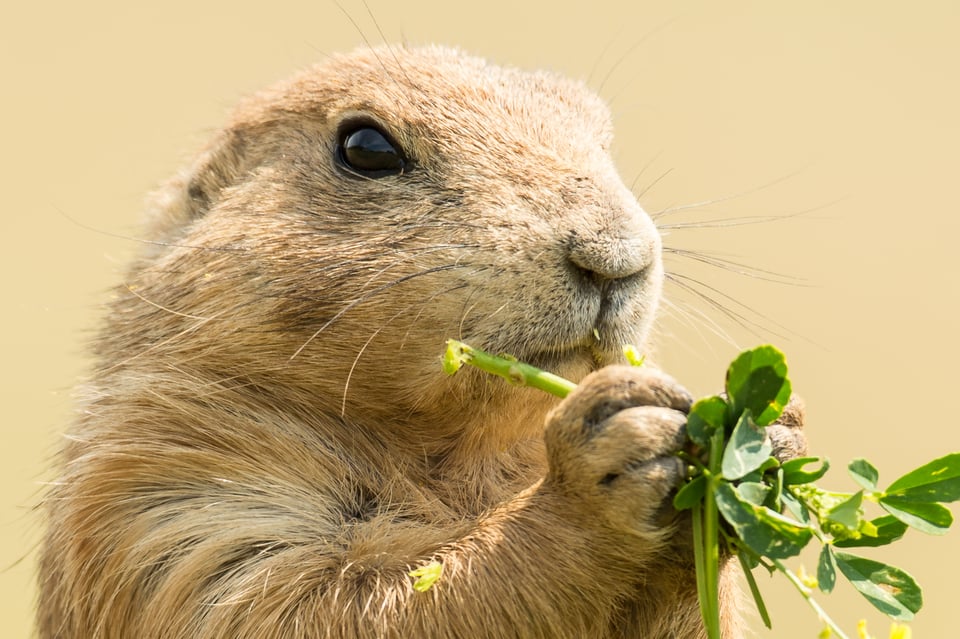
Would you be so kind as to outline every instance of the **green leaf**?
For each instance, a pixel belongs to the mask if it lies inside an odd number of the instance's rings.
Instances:
[[[753,571],[745,552],[738,552],[737,555],[740,561],[742,570],[750,588],[750,590],[759,613],[764,624],[768,629],[772,629],[772,624],[766,606],[752,572]]]
[[[721,469],[723,477],[729,480],[738,479],[757,469],[763,465],[772,453],[772,447],[764,430],[756,426],[752,421],[749,413],[744,413],[735,427],[723,454]]]
[[[893,482],[886,491],[886,495],[895,495],[903,499],[921,502],[951,502],[960,499],[960,453],[952,453],[928,463],[910,472]]]
[[[766,481],[764,475],[767,471],[775,468],[779,470],[780,462],[774,457],[768,457],[761,465],[740,479],[740,483],[749,481],[752,482],[759,482]]]
[[[810,483],[819,479],[824,476],[830,466],[829,462],[826,458],[816,457],[798,457],[783,463],[781,467],[783,469],[784,477],[783,479],[784,485],[794,485]],[[821,463],[820,468],[811,471],[805,470],[805,466],[814,463]]]
[[[784,559],[797,555],[812,537],[812,529],[767,508],[753,504],[741,497],[733,486],[727,482],[720,482],[715,491],[717,507],[724,518],[733,528],[739,538],[752,550],[761,555],[776,559]]]
[[[835,550],[833,554],[837,566],[857,590],[861,592],[877,609],[895,620],[909,621],[922,606],[922,596],[921,591],[915,580],[910,575],[898,568],[879,562]]]
[[[781,494],[781,500],[786,508],[794,517],[805,525],[810,525],[811,522],[809,510],[805,504],[794,496],[790,491],[783,491]]]
[[[787,366],[782,352],[769,344],[741,353],[728,368],[726,380],[726,389],[730,402],[733,416],[737,417],[745,411],[749,410],[756,424],[762,427],[771,424],[779,417],[790,398],[791,386],[787,376]]]
[[[771,490],[766,500],[763,505],[768,507],[775,511],[782,512],[783,508],[782,496],[783,492],[783,475],[782,470],[778,467],[776,473],[772,479],[768,479],[765,485],[769,486]]]
[[[873,527],[873,535],[863,534],[856,538],[852,537],[840,540],[834,540],[833,545],[837,547],[876,547],[888,544],[902,538],[909,526],[892,515],[884,515],[869,522]]]
[[[833,589],[835,584],[836,576],[835,564],[832,552],[832,547],[828,544],[824,544],[821,549],[818,562],[817,573],[818,588],[825,593],[830,593]]]
[[[688,437],[695,443],[703,448],[709,448],[711,436],[718,429],[723,429],[728,408],[727,403],[722,397],[713,396],[699,400],[693,404],[688,415],[686,428]]]
[[[861,516],[861,507],[863,496],[863,491],[859,491],[853,495],[829,509],[826,513],[826,519],[851,531],[856,531],[859,527]]]
[[[707,484],[707,477],[704,475],[699,475],[682,486],[678,491],[674,498],[673,503],[675,509],[680,511],[692,508],[695,504],[700,502],[704,497]]]
[[[758,506],[763,505],[773,488],[761,482],[741,482],[736,486],[736,490],[742,498],[751,503]]]
[[[868,461],[864,459],[854,459],[848,466],[848,470],[853,479],[865,489],[871,491],[876,491],[879,474],[876,468]]]
[[[831,511],[856,496],[852,493],[843,493],[824,490],[813,484],[793,485],[790,490],[797,498],[801,500],[814,512],[817,519],[825,521],[829,524],[833,523],[830,518]],[[843,524],[837,524],[844,528]]]
[[[953,516],[949,509],[938,503],[916,502],[888,495],[880,498],[880,505],[892,515],[901,521],[916,529],[929,534],[941,535],[946,533],[953,521]]]

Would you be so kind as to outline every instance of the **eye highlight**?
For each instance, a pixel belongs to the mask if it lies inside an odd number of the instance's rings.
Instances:
[[[344,128],[339,134],[336,154],[338,162],[350,172],[364,177],[375,178],[402,174],[408,166],[407,160],[394,142],[378,128],[368,123],[358,123]]]

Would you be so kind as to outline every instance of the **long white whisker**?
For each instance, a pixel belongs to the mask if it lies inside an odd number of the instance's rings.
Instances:
[[[396,251],[396,253],[402,255],[403,257],[388,264],[371,275],[365,283],[360,288],[361,291],[371,284],[378,278],[395,266],[405,263],[418,258],[425,254],[441,250],[477,248],[477,245],[457,244],[450,244],[446,245],[434,245],[413,251]]]
[[[337,0],[332,0],[335,5],[354,27],[368,48],[377,60],[386,75],[402,92],[406,92],[405,87],[395,79],[363,31],[354,19]]]
[[[713,287],[691,277],[672,273],[667,275],[667,279],[701,299],[736,323],[756,337],[763,338],[763,332],[769,332],[780,338],[786,339],[786,336],[770,330],[761,324],[729,308],[708,294],[696,288],[698,285],[750,311],[755,312],[743,303]],[[759,316],[777,326],[783,327],[764,316]]]
[[[366,294],[348,304],[320,327],[288,358],[292,361],[315,339],[327,328],[349,311],[379,294],[396,286],[404,282],[429,274],[460,268],[458,264],[448,264],[437,266],[404,276],[385,284],[370,291]]]
[[[656,185],[663,179],[672,172],[673,168],[668,169],[655,179],[638,193],[634,195],[638,200],[642,198]]]
[[[415,86],[407,74],[405,69],[392,47],[390,46],[378,20],[374,15],[367,1],[363,0],[363,4],[378,33],[380,36],[383,43],[387,48],[404,77],[410,87]]]
[[[640,179],[652,165],[660,156],[662,153],[662,151],[658,151],[654,156],[643,165],[640,170],[634,178],[629,187],[631,192],[636,188],[636,184]]]
[[[397,312],[372,333],[359,350],[349,370],[344,386],[341,405],[341,417],[345,415],[348,391],[354,371],[367,348],[381,331],[392,322],[409,311],[416,305],[410,303]],[[418,319],[425,309],[427,304],[437,297],[466,286],[466,284],[461,284],[436,292],[420,304],[421,308],[410,324],[416,324]],[[402,349],[409,334],[409,329],[401,341],[400,348]]]
[[[702,208],[713,205],[733,200],[742,198],[746,196],[769,188],[775,185],[793,178],[800,174],[804,169],[798,169],[798,170],[748,190],[714,199],[706,200],[698,202],[668,207],[651,214],[654,219],[662,216],[694,209]]]
[[[737,274],[765,281],[801,287],[812,286],[799,278],[755,267],[703,252],[669,247],[663,247],[664,254],[674,255],[719,268]]]
[[[598,94],[602,92],[603,87],[612,76],[615,71],[627,60],[630,55],[650,38],[669,25],[674,22],[677,18],[670,18],[642,35],[639,40],[629,47],[614,63],[608,70],[596,90]]]
[[[666,311],[671,312],[682,318],[685,322],[706,343],[710,342],[702,335],[700,328],[704,328],[714,335],[736,348],[738,348],[737,344],[733,337],[711,316],[695,306],[690,305],[686,308],[682,308],[680,302],[675,302],[665,296],[662,300],[666,306]]]

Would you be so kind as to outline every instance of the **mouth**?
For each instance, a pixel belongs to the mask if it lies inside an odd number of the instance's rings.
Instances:
[[[588,374],[598,369],[602,366],[597,360],[595,355],[589,348],[579,350],[566,350],[561,352],[553,351],[535,353],[519,359],[537,368],[577,383]]]
[[[486,322],[461,325],[463,338],[470,344],[470,334],[475,337],[475,347],[497,354],[507,354],[533,366],[577,382],[589,373],[608,365],[629,363],[623,349],[629,345],[644,349],[653,308],[645,289],[640,288],[642,283],[634,282],[633,286],[610,287],[602,297],[570,301],[577,302],[564,307],[527,313],[512,321],[491,325]]]
[[[624,344],[618,342],[619,334],[610,335],[611,339],[603,340],[599,329],[594,329],[589,335],[575,342],[539,350],[527,350],[517,357],[527,363],[541,369],[577,382],[589,373],[611,364],[626,364],[627,361],[623,353]]]

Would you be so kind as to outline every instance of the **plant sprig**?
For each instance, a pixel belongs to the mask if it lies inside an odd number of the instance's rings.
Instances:
[[[828,594],[834,587],[838,571],[876,608],[896,621],[909,621],[922,606],[922,589],[908,573],[894,566],[847,552],[846,548],[883,546],[901,538],[910,526],[928,534],[945,534],[953,520],[951,511],[942,504],[960,499],[960,453],[947,454],[898,478],[883,490],[878,488],[879,472],[867,459],[857,459],[848,464],[848,472],[862,489],[854,493],[828,491],[815,485],[831,468],[827,458],[803,457],[780,463],[772,454],[772,447],[766,427],[777,422],[792,395],[784,355],[773,346],[765,345],[741,353],[728,367],[725,384],[726,396],[710,396],[694,403],[688,415],[687,435],[698,456],[681,453],[694,469],[673,500],[676,510],[691,510],[699,603],[709,639],[720,638],[718,575],[721,550],[738,557],[764,624],[772,624],[751,571],[758,567],[784,574],[837,638],[848,638],[813,597],[814,588]],[[576,384],[511,358],[491,355],[455,340],[448,340],[443,369],[452,375],[465,363],[498,375],[515,384],[532,386],[564,398]],[[814,539],[821,543],[816,579],[801,579],[782,562],[796,555]],[[863,506],[869,502],[877,505],[888,513],[868,520]],[[630,346],[625,349],[631,363],[643,363]]]

